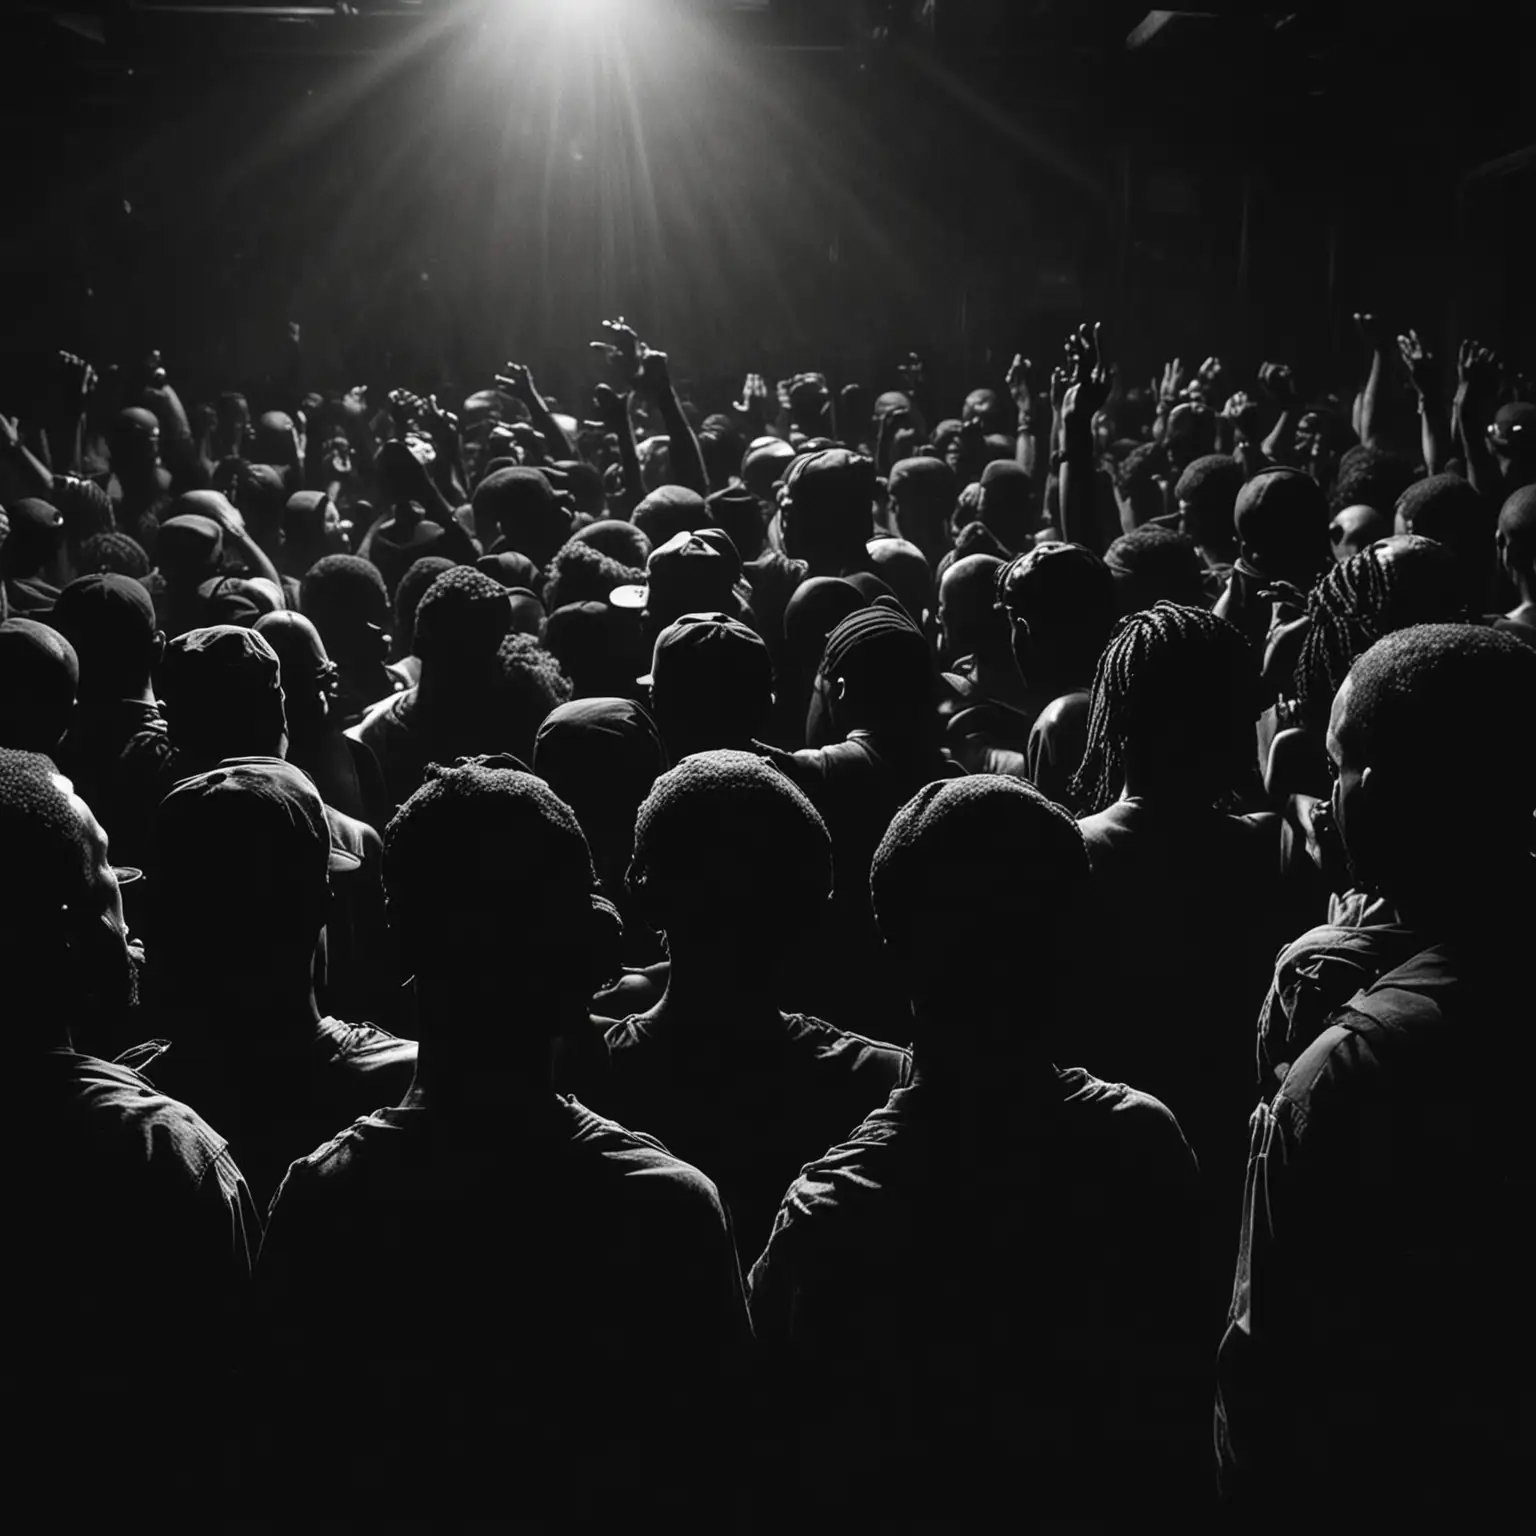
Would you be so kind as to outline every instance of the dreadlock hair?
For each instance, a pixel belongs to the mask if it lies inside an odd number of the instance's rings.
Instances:
[[[1244,634],[1208,610],[1164,601],[1121,620],[1099,660],[1092,688],[1087,745],[1067,795],[1078,815],[1095,814],[1111,805],[1123,789],[1128,744],[1154,741],[1179,757],[1180,777],[1209,796],[1212,806],[1224,810],[1240,805],[1251,789],[1257,770],[1252,726],[1260,711],[1258,658]]]
[[[1402,534],[1375,544],[1333,567],[1316,584],[1309,595],[1307,613],[1309,622],[1295,669],[1292,688],[1297,724],[1320,735],[1326,733],[1332,702],[1355,660],[1388,633],[1420,623],[1455,622],[1466,615],[1459,564],[1450,550],[1432,540]]]

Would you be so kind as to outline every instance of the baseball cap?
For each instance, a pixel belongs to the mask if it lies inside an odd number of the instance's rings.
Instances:
[[[350,872],[362,867],[359,858],[333,843],[326,807],[314,782],[295,766],[279,759],[230,758],[215,768],[179,782],[162,801],[155,818],[154,837],[160,884],[184,871],[201,887],[228,879],[246,893],[267,897],[293,890],[295,882],[323,884],[329,874]]]
[[[643,609],[665,624],[684,613],[716,611],[732,606],[734,585],[741,578],[741,562],[734,544],[722,529],[705,528],[678,534],[652,551],[647,563],[646,584],[621,586],[610,593],[610,605],[624,609]]]
[[[734,483],[711,494],[706,500],[711,522],[728,534],[739,553],[756,553],[761,548],[767,534],[760,503],[744,484]]]
[[[789,516],[798,528],[815,527],[817,536],[827,543],[864,545],[873,533],[873,503],[877,487],[874,461],[844,448],[832,448],[801,455],[790,465],[783,478],[784,495],[790,509]]]
[[[113,573],[80,576],[61,591],[48,620],[80,653],[110,661],[115,653],[141,651],[156,631],[154,607],[147,589],[137,579]]]
[[[280,606],[268,582],[233,576],[219,576],[200,584],[198,591],[203,607],[203,616],[206,624],[251,627],[264,615],[277,611]]]
[[[27,497],[8,504],[10,530],[5,542],[10,547],[8,564],[31,561],[38,562],[44,560],[60,546],[65,536],[64,522],[58,510],[50,503],[41,499]]]
[[[725,700],[772,691],[773,675],[768,650],[761,637],[746,625],[720,612],[694,612],[685,614],[662,630],[655,643],[650,674],[638,680],[641,686],[656,690],[659,677],[663,687],[683,686],[692,694]]]
[[[281,661],[268,640],[251,628],[226,624],[199,628],[176,637],[167,646],[158,681],[168,700],[191,712],[204,704],[224,710],[236,699],[280,692]]]
[[[219,524],[212,519],[198,514],[185,514],[173,517],[160,524],[156,539],[156,551],[161,567],[171,576],[195,577],[215,566],[222,553],[222,532]]]
[[[697,491],[675,484],[665,484],[650,492],[634,509],[632,520],[651,542],[654,547],[658,547],[680,534],[709,526],[710,518],[704,498]]]
[[[795,451],[789,443],[778,437],[766,436],[754,440],[745,453],[742,463],[742,478],[748,491],[763,502],[771,498],[774,486],[781,480],[788,466],[796,457]]]
[[[1102,558],[1086,547],[1074,543],[1056,542],[1039,545],[1010,562],[998,573],[996,590],[1000,607],[1011,617],[1053,625],[1078,624],[1099,620],[1112,624],[1117,603],[1113,574]]]

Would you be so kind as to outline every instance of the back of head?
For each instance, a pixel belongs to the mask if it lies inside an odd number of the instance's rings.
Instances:
[[[1415,480],[1415,468],[1404,455],[1362,444],[1348,450],[1340,457],[1334,491],[1329,504],[1333,513],[1355,505],[1369,506],[1390,519],[1402,495]]]
[[[51,624],[70,641],[79,660],[81,697],[98,700],[137,697],[148,685],[156,654],[156,622],[152,600],[140,581],[117,574],[83,575],[63,590],[50,617]]]
[[[1020,552],[1028,546],[1039,519],[1039,510],[1033,483],[1027,472],[1014,460],[1000,459],[987,464],[980,477],[980,520],[1011,554]]]
[[[873,529],[873,506],[876,486],[874,461],[845,449],[834,448],[797,457],[785,472],[780,513],[786,554],[809,563],[813,574],[833,574],[862,565]]]
[[[628,565],[615,558],[595,543],[574,538],[558,551],[550,562],[542,591],[545,604],[549,611],[575,603],[593,601],[606,602],[615,588],[645,582],[644,566]]]
[[[78,688],[80,667],[74,648],[55,628],[20,616],[0,621],[0,745],[15,751],[52,754],[67,731]]]
[[[1322,489],[1306,474],[1291,468],[1274,468],[1250,478],[1239,493],[1234,512],[1241,554],[1245,561],[1267,577],[1308,581],[1325,568],[1331,557],[1327,532],[1329,517]]]
[[[602,474],[595,466],[580,459],[558,461],[554,467],[565,477],[565,487],[571,497],[574,510],[579,514],[600,519],[607,518],[607,500]]]
[[[304,576],[301,589],[301,608],[323,636],[329,653],[343,665],[379,651],[390,614],[389,596],[382,574],[373,563],[358,556],[340,554],[323,557]]]
[[[1291,684],[1302,726],[1322,738],[1332,700],[1354,660],[1379,639],[1396,630],[1420,624],[1453,622],[1466,617],[1466,603],[1458,561],[1444,545],[1417,536],[1397,536],[1373,545],[1330,570],[1308,595],[1308,626]]]
[[[1235,459],[1224,455],[1208,455],[1196,459],[1183,471],[1177,483],[1176,496],[1183,514],[1185,532],[1203,549],[1226,558],[1235,556],[1237,545],[1235,504],[1245,479],[1244,468]]]
[[[9,505],[7,536],[0,544],[0,570],[7,576],[28,577],[36,574],[59,554],[66,544],[66,530],[60,514],[51,502],[29,497],[12,501]]]
[[[128,535],[116,531],[92,536],[81,546],[76,563],[76,569],[80,575],[115,573],[138,579],[148,576],[152,568],[148,555],[140,544]]]
[[[498,669],[494,707],[499,735],[498,750],[511,752],[525,762],[532,757],[538,730],[552,711],[572,698],[573,684],[556,659],[538,640],[526,633],[508,630],[494,655]]]
[[[507,1006],[497,1015],[513,1023],[523,1038],[512,1044],[537,1045],[555,1035],[566,1020],[562,1014],[523,1006],[566,994],[582,1005],[606,978],[601,974],[617,951],[612,908],[596,903],[592,857],[574,812],[543,781],[499,758],[478,758],[448,768],[430,765],[422,786],[400,807],[384,835],[384,875],[391,931],[419,979],[500,995]],[[453,1022],[465,1031],[465,1045],[479,1051],[485,1020],[461,1017]],[[450,1020],[424,1020],[422,1028],[442,1031]]]
[[[1005,567],[1004,562],[994,556],[980,554],[963,557],[954,562],[945,573],[939,587],[939,616],[943,645],[952,658],[975,655],[984,660],[994,660],[1006,657],[1009,651],[1009,633],[1006,617],[998,610],[996,596],[998,577]]]
[[[80,550],[90,539],[113,532],[115,524],[110,499],[106,491],[93,481],[77,477],[59,475],[54,478],[54,497],[65,531],[65,537],[77,570]]]
[[[1132,449],[1118,465],[1116,472],[1116,482],[1120,497],[1130,504],[1134,528],[1138,528],[1164,513],[1163,496],[1158,477],[1167,460],[1161,444],[1143,443]]]
[[[290,729],[297,735],[305,728],[317,725],[324,715],[324,699],[334,691],[337,668],[327,655],[322,638],[309,620],[298,612],[280,611],[263,616],[253,627],[253,631],[269,644],[279,659],[280,677]]]
[[[909,616],[919,625],[924,625],[934,606],[934,577],[927,558],[915,544],[901,538],[881,538],[870,541],[867,547],[871,571],[882,579],[896,595]]]
[[[883,596],[841,622],[828,637],[817,684],[831,692],[833,724],[843,733],[860,729],[900,738],[918,737],[935,724],[935,670],[926,638],[895,600]]]
[[[744,562],[755,560],[761,555],[765,546],[767,529],[761,504],[744,485],[732,484],[714,492],[707,499],[706,505],[711,522],[727,534]]]
[[[811,926],[823,912],[832,890],[832,847],[825,824],[801,791],[762,758],[741,751],[711,751],[691,756],[658,778],[637,814],[629,886],[651,923],[675,938],[680,934],[732,938],[744,948],[758,945],[767,936],[785,937]]]
[[[1148,524],[1114,540],[1103,558],[1113,577],[1122,614],[1132,614],[1166,601],[1186,606],[1199,606],[1206,602],[1202,564],[1192,539],[1156,524]]]
[[[1043,649],[1068,672],[1089,673],[1109,639],[1120,611],[1116,579],[1107,563],[1082,545],[1049,542],[1025,553],[998,573],[996,592],[1001,609],[1032,651]]]
[[[331,868],[358,865],[356,860],[333,849],[326,811],[318,789],[299,769],[281,761],[242,761],[235,757],[180,781],[161,802],[154,819],[149,890],[155,923],[157,979],[174,993],[189,995],[217,1012],[203,989],[215,984],[229,996],[237,996],[264,972],[303,984],[325,919]]]
[[[925,1011],[1007,995],[1009,1028],[1017,1026],[1019,934],[1028,933],[1037,953],[1050,955],[1066,932],[1075,898],[1089,877],[1083,836],[1072,816],[1019,778],[979,775],[928,784],[894,816],[873,858],[869,880],[875,913],[888,953],[902,970],[917,1012],[918,1050],[940,1054],[984,1042],[923,1035]],[[946,1027],[982,1026],[992,1012],[962,1007],[946,1011]],[[950,964],[943,937],[965,933],[967,958],[963,967]],[[1026,1036],[1012,1040],[1013,1049],[1027,1051],[1032,1042]],[[988,1043],[1006,1047],[1010,1042],[1000,1038]]]
[[[643,570],[652,548],[651,542],[640,528],[633,523],[615,519],[604,519],[577,530],[571,537],[572,542],[589,545],[610,559],[624,566]]]
[[[836,577],[809,577],[798,585],[785,607],[784,628],[786,651],[792,662],[804,673],[819,667],[827,638],[844,618],[866,605],[868,600],[852,582]]]
[[[655,642],[650,679],[651,708],[671,759],[677,761],[690,753],[720,748],[746,749],[754,738],[767,729],[774,701],[772,664],[765,642],[749,627],[719,612],[686,614],[663,630]]]
[[[471,502],[476,523],[493,523],[508,546],[522,553],[542,567],[570,535],[571,516],[546,477],[535,468],[511,467],[493,471],[476,488]]]
[[[1332,727],[1341,752],[1338,812],[1346,847],[1362,881],[1395,901],[1406,919],[1428,927],[1485,925],[1488,904],[1467,899],[1472,891],[1497,892],[1495,917],[1508,922],[1507,898],[1518,897],[1518,910],[1529,908],[1529,871],[1536,838],[1536,650],[1516,638],[1481,626],[1435,623],[1401,629],[1380,639],[1355,660],[1333,706]]]
[[[739,608],[734,589],[742,570],[738,552],[723,530],[700,529],[692,533],[680,533],[653,550],[646,571],[645,615],[653,633],[688,612],[733,612]]]
[[[1512,571],[1527,578],[1536,572],[1536,486],[1526,486],[1517,490],[1507,498],[1501,510],[1498,521],[1498,542]]]
[[[648,712],[634,700],[615,697],[593,697],[563,703],[550,713],[537,730],[531,767],[575,813],[596,856],[603,865],[621,853],[626,862],[631,848],[635,813],[659,774],[666,770],[667,760],[660,733]]]
[[[1119,796],[1133,765],[1144,787],[1137,790],[1199,806],[1233,808],[1250,788],[1256,774],[1254,723],[1261,709],[1258,656],[1239,629],[1205,609],[1161,602],[1122,621],[1100,658],[1093,683],[1087,745],[1069,794],[1082,814],[1100,812]]]
[[[955,510],[961,488],[953,469],[940,458],[916,457],[899,461],[892,466],[888,478],[888,486],[895,513],[895,526],[902,536],[931,551],[935,544],[948,544],[948,523]]]
[[[488,674],[486,670],[510,628],[510,609],[505,590],[499,583],[473,567],[457,566],[437,576],[423,597],[416,614],[414,652],[426,667],[447,675],[447,679],[483,684]]]
[[[268,641],[251,629],[235,626],[213,626],[190,631],[169,641],[158,680],[172,740],[187,771],[210,767],[228,757],[279,756],[286,725],[280,661]]]
[[[1360,552],[1379,540],[1390,537],[1393,531],[1393,518],[1368,504],[1347,505],[1334,514],[1329,526],[1330,539],[1336,561],[1343,561]]]
[[[669,483],[652,491],[636,506],[631,519],[654,549],[683,533],[689,533],[710,525],[710,516],[703,497],[689,488]]]
[[[414,643],[416,616],[422,600],[437,577],[455,568],[455,561],[440,556],[426,556],[416,561],[406,569],[397,586],[394,598],[395,641],[404,654],[411,654]]]
[[[551,611],[544,628],[543,643],[573,683],[577,697],[629,696],[648,661],[637,616],[617,609],[604,602],[572,603]]]
[[[1409,486],[1396,503],[1396,532],[1433,539],[1453,551],[1467,575],[1469,592],[1476,589],[1480,599],[1491,573],[1498,516],[1493,506],[1466,480],[1457,475],[1443,474],[1428,477]]]
[[[773,498],[775,488],[796,456],[790,444],[778,437],[766,437],[755,440],[748,448],[741,462],[741,477],[749,492],[761,502],[768,502]]]
[[[80,902],[90,881],[92,859],[84,818],[67,782],[47,755],[0,746],[0,847],[4,853],[4,878],[0,878],[0,961],[7,973],[12,1028],[23,1029],[31,1022],[17,1008],[16,986],[25,986],[29,977],[40,974],[51,993],[59,983],[53,966],[64,957],[53,952],[62,908]]]

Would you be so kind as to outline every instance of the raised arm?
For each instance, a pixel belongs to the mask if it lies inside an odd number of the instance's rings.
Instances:
[[[1361,443],[1368,447],[1383,447],[1379,439],[1380,413],[1385,387],[1386,352],[1389,336],[1375,316],[1367,313],[1355,313],[1353,319],[1369,349],[1369,363],[1366,381],[1360,393],[1359,415],[1356,430]]]
[[[1067,392],[1063,408],[1063,454],[1060,492],[1063,538],[1096,550],[1100,545],[1094,534],[1094,495],[1093,418],[1108,396],[1111,378],[1103,356],[1101,324],[1096,322],[1090,331],[1087,325],[1081,326],[1070,344],[1074,355],[1073,381]]]
[[[1034,394],[1031,387],[1031,377],[1034,371],[1032,362],[1019,354],[1014,357],[1007,375],[1007,383],[1017,408],[1016,462],[1034,479],[1040,457],[1038,434],[1040,424]]]
[[[668,354],[647,347],[642,358],[637,384],[657,406],[668,434],[670,474],[673,482],[693,490],[703,497],[709,493],[707,470],[697,437],[683,410],[670,377]]]
[[[610,497],[615,515],[628,519],[644,496],[643,478],[630,413],[632,396],[628,393],[621,394],[605,383],[598,383],[593,392],[596,419],[585,423],[589,428],[606,432],[616,437],[619,449],[623,488],[617,501]]]
[[[1443,392],[1444,380],[1438,357],[1423,341],[1416,331],[1397,337],[1399,350],[1417,395],[1421,427],[1421,442],[1427,474],[1434,475],[1441,473],[1450,456],[1451,431]]]
[[[1466,463],[1468,478],[1476,490],[1491,500],[1497,500],[1501,487],[1501,475],[1487,440],[1492,404],[1498,382],[1499,364],[1493,351],[1474,340],[1463,340],[1458,356],[1458,384],[1453,405],[1455,435]]]
[[[1272,464],[1291,465],[1296,461],[1295,434],[1301,411],[1292,370],[1285,364],[1266,362],[1260,367],[1259,382],[1261,387],[1277,405],[1280,415],[1273,429],[1261,446],[1266,459]]]
[[[28,493],[46,499],[53,493],[53,475],[46,465],[25,443],[18,418],[0,414],[0,457],[10,468],[20,486]]]
[[[548,446],[551,459],[555,461],[569,460],[575,457],[576,451],[535,385],[529,367],[510,361],[505,366],[504,373],[496,377],[495,383],[525,405],[529,412],[530,420]]]

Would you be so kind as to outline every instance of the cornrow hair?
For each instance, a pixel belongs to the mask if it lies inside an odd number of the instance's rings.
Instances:
[[[1100,657],[1093,682],[1087,740],[1082,761],[1069,787],[1067,799],[1077,815],[1095,814],[1111,805],[1123,789],[1126,742],[1158,721],[1190,716],[1192,701],[1209,701],[1209,708],[1251,721],[1259,714],[1257,657],[1245,636],[1233,625],[1208,610],[1165,601],[1121,619]],[[1213,805],[1225,810],[1242,801],[1253,767],[1235,754],[1214,789]]]
[[[1333,700],[1355,660],[1386,634],[1415,624],[1454,621],[1465,616],[1465,605],[1459,594],[1457,563],[1449,550],[1426,539],[1404,536],[1392,541],[1399,548],[1385,559],[1380,545],[1371,546],[1332,568],[1314,585],[1307,602],[1308,625],[1293,676],[1294,719],[1303,728],[1320,734],[1326,731]]]

